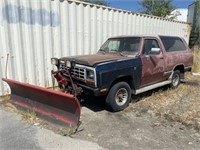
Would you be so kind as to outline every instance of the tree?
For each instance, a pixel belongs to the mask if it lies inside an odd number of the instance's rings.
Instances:
[[[161,17],[173,19],[178,15],[179,15],[178,13],[172,14],[171,14],[175,9],[176,8],[172,5],[172,1],[174,0],[144,0],[140,2],[137,3],[142,6],[142,11],[140,12],[147,14]]]
[[[200,0],[196,0],[197,6],[196,5],[197,9],[197,19],[198,17],[196,25],[197,26],[198,36],[196,43],[199,45],[199,51],[200,49],[200,30],[199,32],[200,28]]]
[[[110,5],[104,0],[80,0],[82,1],[95,4],[99,5],[108,6]]]
[[[199,45],[200,48],[200,30],[199,32],[200,28],[200,0],[196,0],[194,10],[194,19],[192,23],[192,28],[190,36],[190,40],[189,43],[190,47],[193,47],[195,45]]]

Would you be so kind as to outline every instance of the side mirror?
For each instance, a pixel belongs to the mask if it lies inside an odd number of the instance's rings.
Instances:
[[[150,54],[156,55],[154,54],[160,54],[160,48],[151,48]]]

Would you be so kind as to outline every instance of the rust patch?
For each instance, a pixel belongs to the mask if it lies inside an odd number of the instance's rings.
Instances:
[[[65,59],[72,60],[76,61],[76,63],[85,65],[92,66],[98,63],[112,61],[127,59],[129,57],[123,56],[122,56],[119,54],[111,54],[107,53],[109,54],[106,53],[106,55],[98,53],[99,54],[90,55],[86,55],[74,57],[65,57],[61,59],[63,60],[67,60]]]

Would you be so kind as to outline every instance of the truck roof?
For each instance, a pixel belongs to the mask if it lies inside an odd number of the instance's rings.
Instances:
[[[117,38],[125,38],[138,37],[154,37],[158,38],[163,37],[177,37],[179,36],[175,36],[161,35],[157,35],[151,34],[153,35],[149,34],[151,35],[123,35],[111,37],[108,39]]]

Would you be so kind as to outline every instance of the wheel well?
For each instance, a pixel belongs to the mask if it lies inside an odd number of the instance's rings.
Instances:
[[[110,88],[115,84],[119,82],[123,81],[128,83],[131,89],[133,88],[133,81],[132,83],[133,79],[131,76],[123,76],[125,77],[121,77],[114,80],[111,85]]]
[[[181,74],[181,78],[185,77],[184,76],[184,65],[179,65],[175,67],[174,70],[174,71],[179,70]]]

